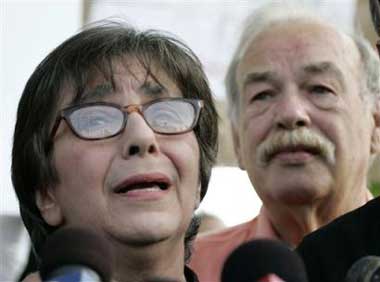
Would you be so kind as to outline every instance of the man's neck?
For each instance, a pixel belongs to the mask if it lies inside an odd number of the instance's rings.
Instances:
[[[304,236],[327,224],[338,217],[361,206],[371,199],[371,195],[367,189],[363,188],[360,192],[356,192],[354,196],[347,193],[347,199],[335,199],[332,195],[331,199],[324,199],[314,205],[294,206],[290,207],[281,205],[266,206],[265,212],[277,236],[282,240],[295,247],[301,242]],[[340,202],[340,205],[336,204]]]

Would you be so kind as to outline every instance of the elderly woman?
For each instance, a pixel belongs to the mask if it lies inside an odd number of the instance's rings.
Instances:
[[[189,255],[189,243],[195,232],[194,213],[206,192],[212,166],[215,160],[217,145],[217,116],[208,83],[199,60],[187,46],[171,36],[155,31],[140,32],[121,23],[107,22],[87,28],[60,45],[45,58],[36,69],[27,83],[19,104],[13,146],[12,179],[20,204],[21,215],[32,240],[33,250],[38,262],[41,248],[52,231],[67,226],[80,226],[94,230],[107,239],[113,256],[112,279],[116,281],[197,281],[196,275],[184,265]],[[38,273],[27,277],[25,281],[39,281]]]

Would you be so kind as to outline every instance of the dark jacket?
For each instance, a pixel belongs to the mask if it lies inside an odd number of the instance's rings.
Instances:
[[[297,250],[303,258],[309,277],[309,282],[343,282],[349,269],[353,264],[362,257],[371,255],[380,256],[380,197],[372,200],[362,207],[351,212],[339,218],[322,228],[306,236],[297,249]]]

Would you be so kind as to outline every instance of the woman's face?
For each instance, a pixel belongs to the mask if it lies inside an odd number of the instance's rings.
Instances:
[[[57,226],[61,224],[87,226],[100,230],[112,238],[127,244],[143,244],[152,243],[172,238],[178,238],[182,240],[191,220],[194,211],[198,205],[200,196],[199,163],[200,155],[198,142],[193,131],[176,135],[162,135],[154,133],[139,113],[133,112],[128,117],[125,129],[117,136],[107,139],[92,141],[84,140],[75,136],[65,121],[61,120],[54,139],[53,163],[58,173],[59,183],[54,187],[49,187],[47,195],[37,197],[38,205],[46,222],[51,225]],[[131,104],[142,104],[164,97],[183,97],[178,88],[162,71],[156,70],[154,74],[159,84],[139,65],[135,63],[128,66],[128,70],[121,64],[116,66],[114,76],[116,86],[113,90],[109,83],[99,79],[87,87],[84,96],[84,102],[104,101],[123,106]],[[69,101],[65,101],[60,109],[67,107]],[[74,93],[63,93],[67,97],[72,97]]]

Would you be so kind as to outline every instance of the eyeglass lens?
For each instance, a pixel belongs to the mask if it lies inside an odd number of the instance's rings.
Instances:
[[[68,117],[73,128],[78,135],[85,138],[90,139],[106,138],[114,135],[121,131],[125,125],[124,118],[124,112],[119,108],[108,105],[90,105],[90,106],[79,108],[71,113]],[[142,114],[145,120],[155,133],[170,134],[182,133],[190,129],[195,121],[196,115],[195,108],[190,102],[181,100],[170,100],[153,103],[142,109]]]

